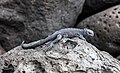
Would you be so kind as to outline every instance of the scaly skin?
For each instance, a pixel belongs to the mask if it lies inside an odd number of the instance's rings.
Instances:
[[[87,37],[94,36],[94,32],[91,30],[86,28],[82,29],[74,28],[64,28],[66,29],[62,29],[58,31],[57,31],[51,35],[44,39],[39,40],[34,42],[32,42],[28,44],[24,44],[24,43],[23,41],[21,45],[23,49],[29,49],[37,47],[46,43],[50,41],[51,41],[49,48],[52,48],[52,46],[64,37],[79,37],[81,39],[86,41],[85,37]]]

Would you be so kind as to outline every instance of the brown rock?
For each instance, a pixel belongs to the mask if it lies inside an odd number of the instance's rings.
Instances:
[[[1,46],[0,44],[0,55],[4,54],[5,52],[5,51]]]
[[[104,50],[110,53],[111,55],[116,56],[120,54],[120,5],[116,5],[118,6],[115,6],[104,11],[94,15],[90,17],[89,17],[78,24],[77,27],[82,28],[86,27],[94,30],[95,34],[95,37],[90,39],[89,41],[97,47],[98,49],[103,50]]]
[[[16,46],[16,45],[20,45],[23,40],[27,41],[28,42],[35,40],[41,39],[41,38],[45,37],[51,33],[62,28],[69,27],[75,26],[74,25],[78,15],[80,14],[82,10],[82,6],[83,6],[85,0],[0,0],[0,43],[5,50],[7,51]]]

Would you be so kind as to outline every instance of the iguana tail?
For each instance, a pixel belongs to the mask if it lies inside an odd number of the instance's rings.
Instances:
[[[29,49],[37,47],[46,43],[49,41],[53,40],[57,37],[55,36],[57,35],[53,34],[47,37],[47,38],[36,41],[32,42],[28,44],[24,44],[24,40],[21,45],[23,47],[21,48],[28,49]]]

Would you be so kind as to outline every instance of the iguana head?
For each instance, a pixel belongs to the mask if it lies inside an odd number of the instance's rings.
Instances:
[[[94,31],[90,29],[84,28],[83,31],[83,35],[87,37],[88,36],[94,36]]]

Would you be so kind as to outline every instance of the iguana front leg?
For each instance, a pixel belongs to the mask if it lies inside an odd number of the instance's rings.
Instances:
[[[79,38],[85,41],[87,40],[82,36],[84,35],[79,35]]]

